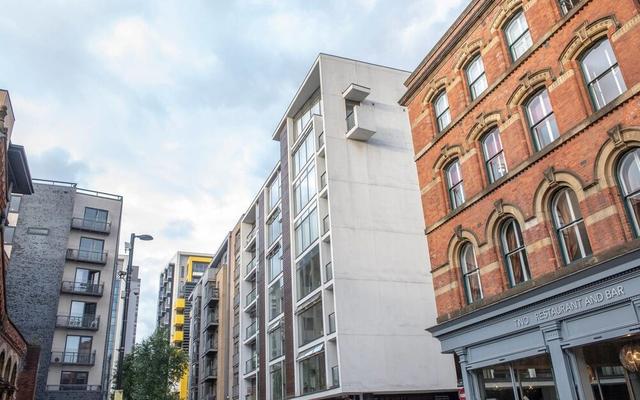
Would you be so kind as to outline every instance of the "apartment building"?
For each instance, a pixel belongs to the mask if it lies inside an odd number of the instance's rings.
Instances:
[[[190,320],[191,304],[187,301],[199,279],[204,275],[213,258],[212,254],[178,251],[167,264],[160,276],[160,285],[158,299],[158,327],[167,327],[171,343],[181,348],[188,354],[189,350],[191,326]],[[188,395],[188,369],[179,384],[180,400],[186,400]]]
[[[103,386],[105,375],[109,373],[108,343],[112,298],[111,294],[115,276],[122,203],[122,196],[78,188],[74,183],[40,180],[33,180],[33,195],[12,198],[10,208],[17,216],[12,243],[10,263],[7,273],[7,303],[9,314],[29,342],[40,347],[36,394],[36,399],[102,399],[106,390]]]
[[[205,400],[224,399],[227,391],[225,376],[228,376],[229,364],[227,343],[229,331],[228,309],[230,300],[228,293],[228,251],[229,237],[227,237],[217,252],[211,264],[194,288],[188,300],[192,307],[190,344],[189,351],[189,400]]]
[[[637,204],[640,170],[640,65],[637,61],[640,47],[640,4],[634,0],[580,1],[554,0],[504,1],[473,0],[406,81],[407,90],[401,101],[409,110],[438,311],[438,323],[428,330],[440,340],[444,353],[455,354],[467,399],[582,399],[617,400],[640,399],[640,323],[638,301],[640,293],[639,217]]]
[[[323,54],[318,56],[274,132],[273,139],[279,142],[280,160],[241,219],[239,229],[232,231],[234,258],[234,320],[232,358],[234,367],[231,398],[248,399],[452,399],[457,396],[453,357],[441,354],[438,342],[423,330],[436,323],[436,311],[420,205],[420,198],[407,112],[397,102],[404,92],[403,83],[409,72]]]
[[[39,348],[30,344],[8,315],[6,288],[6,275],[8,267],[8,255],[10,251],[16,220],[15,210],[8,206],[8,199],[33,194],[33,188],[29,168],[24,147],[11,143],[15,118],[9,94],[6,90],[0,90],[0,176],[3,183],[0,187],[0,209],[5,210],[2,214],[1,232],[4,246],[1,257],[0,282],[0,398],[5,399],[33,400]]]

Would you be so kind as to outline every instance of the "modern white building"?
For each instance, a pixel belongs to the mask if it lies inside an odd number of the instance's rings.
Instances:
[[[436,323],[436,311],[408,118],[406,110],[396,103],[404,92],[403,83],[410,72],[322,54],[315,61],[272,136],[280,145],[280,161],[242,218],[236,263],[239,267],[238,328],[232,330],[238,347],[239,374],[233,376],[232,398],[281,400],[285,398],[308,399],[457,399],[453,358],[440,353],[440,344],[424,330]]]

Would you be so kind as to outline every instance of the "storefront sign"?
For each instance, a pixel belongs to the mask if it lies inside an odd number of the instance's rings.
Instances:
[[[527,326],[531,323],[541,323],[570,315],[580,311],[595,307],[607,302],[616,300],[626,295],[624,285],[617,285],[598,291],[557,304],[547,307],[517,318],[514,321],[516,328],[522,328]]]

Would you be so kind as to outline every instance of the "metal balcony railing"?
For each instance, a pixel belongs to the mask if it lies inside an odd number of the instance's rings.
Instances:
[[[329,263],[325,264],[325,282],[328,282],[332,280],[333,278],[333,273],[332,262],[327,262]]]
[[[325,137],[324,132],[321,132],[318,137],[318,149],[320,149],[324,146],[325,142]]]
[[[322,173],[320,179],[320,189],[323,190],[327,185],[327,175],[326,171]]]
[[[325,234],[329,232],[330,230],[329,215],[326,215],[323,219],[322,226],[323,224],[323,234]]]
[[[257,264],[257,258],[254,257],[246,266],[245,273],[246,276],[250,275],[251,272],[256,268]]]
[[[206,317],[206,321],[207,325],[215,325],[219,323],[219,317],[217,313],[213,312],[212,313],[208,313]]]
[[[102,296],[103,294],[104,284],[97,284],[81,282],[67,281],[62,281],[61,292],[65,293],[85,295],[98,296]]]
[[[210,337],[205,341],[205,345],[204,348],[205,352],[216,351],[217,351],[218,343],[217,337]]]
[[[205,366],[205,376],[204,374],[205,379],[214,378],[218,377],[217,376],[217,366],[210,364],[209,364]]]
[[[72,329],[79,329],[92,330],[97,331],[99,328],[99,324],[100,320],[99,316],[91,315],[78,316],[64,315],[57,315],[56,324],[57,327]]]
[[[245,245],[249,245],[255,237],[257,232],[257,230],[255,225],[247,235]]]
[[[47,385],[46,390],[49,391],[82,391],[101,392],[101,385],[72,384],[62,384],[60,385]]]
[[[245,373],[250,373],[256,370],[258,362],[257,357],[258,356],[254,356],[245,362]]]
[[[110,233],[111,227],[111,223],[106,221],[102,221],[82,218],[74,217],[72,219],[71,228],[80,230],[107,234]]]
[[[85,262],[99,264],[106,264],[107,260],[107,252],[100,252],[85,250],[77,249],[73,249],[69,248],[71,249],[67,249],[66,258],[67,260]]]
[[[219,299],[219,289],[216,287],[208,287],[206,291],[206,302],[208,303]]]
[[[74,365],[78,365],[93,366],[95,363],[95,358],[96,352],[95,351],[91,352],[51,352],[51,363],[54,364]]]

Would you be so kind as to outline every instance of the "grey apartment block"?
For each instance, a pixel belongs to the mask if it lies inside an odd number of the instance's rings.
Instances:
[[[109,324],[122,203],[122,197],[77,188],[75,184],[49,181],[34,181],[34,194],[20,198],[19,207],[11,207],[12,218],[17,220],[14,237],[10,247],[10,261],[6,276],[8,313],[28,342],[41,347],[36,386],[36,399],[104,399],[103,382],[107,372]]]

